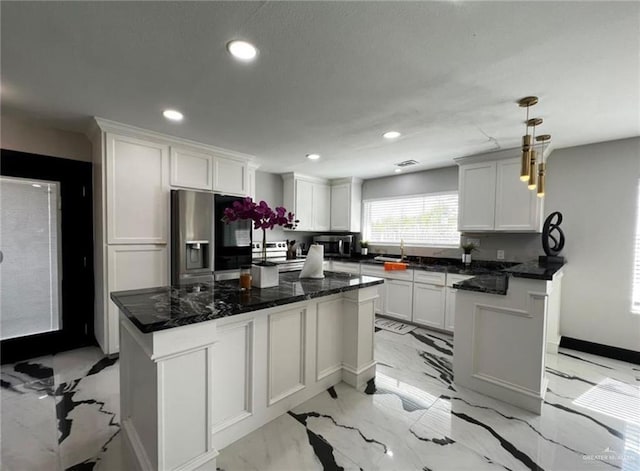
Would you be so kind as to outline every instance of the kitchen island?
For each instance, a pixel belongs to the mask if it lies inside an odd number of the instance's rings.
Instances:
[[[236,280],[176,287],[164,287],[112,293],[111,297],[120,310],[120,363],[121,419],[125,454],[131,467],[146,470],[215,470],[219,450],[341,381],[360,388],[376,374],[373,354],[374,304],[380,278],[328,272],[322,280],[298,280],[299,272],[280,273],[280,286],[239,292]]]
[[[453,284],[457,290],[456,301],[454,349],[453,364],[455,383],[540,414],[546,390],[545,365],[545,353],[557,353],[559,344],[559,324],[562,269],[563,265],[539,266],[537,262],[529,262],[508,268],[500,272],[484,274]]]

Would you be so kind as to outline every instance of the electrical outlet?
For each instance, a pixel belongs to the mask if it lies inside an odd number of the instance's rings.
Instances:
[[[466,239],[466,243],[470,244],[473,243],[476,247],[480,247],[480,239],[478,238],[469,238],[467,237]]]
[[[500,260],[504,260],[505,256],[505,251],[503,250],[497,250],[497,259]]]

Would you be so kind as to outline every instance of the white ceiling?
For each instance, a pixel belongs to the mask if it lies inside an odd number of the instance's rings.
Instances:
[[[454,157],[519,146],[525,112],[514,103],[521,96],[536,94],[541,100],[533,112],[546,120],[540,131],[552,133],[555,148],[640,135],[640,4],[636,2],[494,2],[448,1],[438,2],[1,2],[1,45],[2,113],[36,119],[49,126],[83,131],[93,115],[254,155],[266,172],[296,171],[326,177],[359,176],[363,178],[393,174],[392,164],[411,158],[420,162],[415,170],[451,165]],[[253,41],[261,52],[252,64],[237,63],[226,52],[225,43],[234,37]],[[168,123],[160,114],[170,106],[186,114],[182,124]],[[401,131],[404,136],[390,143],[380,135],[390,129]],[[303,156],[311,152],[323,155],[320,161],[310,162]]]

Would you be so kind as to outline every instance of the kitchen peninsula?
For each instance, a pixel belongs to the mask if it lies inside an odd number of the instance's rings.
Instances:
[[[299,271],[280,274],[280,285],[273,288],[238,291],[237,280],[175,287],[163,287],[111,293],[111,298],[120,310],[120,368],[121,418],[125,453],[134,468],[145,470],[215,470],[219,450],[305,401],[341,381],[358,388],[376,375],[373,355],[374,303],[382,279],[341,273],[325,272],[325,279],[298,280]]]
[[[457,290],[455,321],[454,355],[453,364],[455,383],[540,414],[546,390],[545,365],[545,353],[557,353],[560,339],[559,328],[561,281],[563,274],[563,265],[540,266],[534,261],[516,265],[499,272],[480,275],[454,284]]]

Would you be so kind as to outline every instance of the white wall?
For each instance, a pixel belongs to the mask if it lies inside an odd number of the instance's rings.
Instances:
[[[640,138],[635,138],[557,150],[552,153],[548,161],[547,194],[545,204],[546,215],[558,209],[564,216],[562,227],[567,239],[563,254],[567,260],[562,288],[561,335],[632,350],[640,351],[640,315],[631,313],[632,276],[638,183],[640,178]]]
[[[42,126],[34,122],[3,115],[0,121],[0,148],[36,154],[92,162],[92,157],[91,143],[84,134],[54,129]]]
[[[458,188],[458,166],[442,168],[418,172],[403,174],[363,181],[362,196],[363,200],[388,197],[457,190]]]

